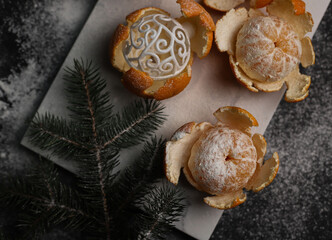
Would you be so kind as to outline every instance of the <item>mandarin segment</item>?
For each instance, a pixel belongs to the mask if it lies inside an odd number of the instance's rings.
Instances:
[[[196,183],[207,193],[218,195],[228,192],[235,191],[243,188],[251,177],[255,170],[257,157],[256,150],[250,137],[244,133],[236,129],[232,129],[224,126],[217,126],[204,132],[192,147],[188,165],[190,171]]]
[[[272,82],[277,81],[287,76],[295,67],[299,63],[302,51],[301,43],[296,34],[286,22],[276,17],[261,16],[249,19],[242,27],[238,34],[236,44],[236,58],[241,68],[250,78],[264,82]]]

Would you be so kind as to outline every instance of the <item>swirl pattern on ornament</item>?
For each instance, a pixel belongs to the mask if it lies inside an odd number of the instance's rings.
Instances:
[[[186,32],[180,23],[173,19],[163,14],[153,14],[142,18],[131,26],[130,31],[130,36],[123,49],[123,54],[125,59],[130,66],[146,73],[155,80],[163,80],[177,75],[183,71],[189,62],[191,52],[190,49],[190,41]]]

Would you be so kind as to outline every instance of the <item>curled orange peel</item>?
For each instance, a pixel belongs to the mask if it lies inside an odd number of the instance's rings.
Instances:
[[[277,153],[273,154],[272,158],[264,162],[264,158],[266,151],[266,143],[265,139],[262,135],[258,134],[251,135],[251,127],[258,126],[257,120],[246,110],[236,107],[222,107],[217,110],[214,115],[218,121],[215,125],[205,122],[201,123],[189,122],[178,129],[173,135],[170,141],[166,143],[165,157],[164,162],[166,179],[177,186],[182,168],[186,178],[190,184],[198,190],[206,192],[205,188],[195,181],[193,174],[188,166],[189,159],[194,152],[193,148],[201,138],[209,131],[214,128],[223,127],[235,129],[247,135],[252,139],[252,143],[256,152],[256,165],[252,174],[245,185],[241,187],[210,196],[204,198],[205,203],[212,207],[220,209],[229,209],[237,206],[245,202],[247,196],[243,192],[243,188],[256,192],[261,190],[270,184],[276,176],[279,166],[279,158]]]

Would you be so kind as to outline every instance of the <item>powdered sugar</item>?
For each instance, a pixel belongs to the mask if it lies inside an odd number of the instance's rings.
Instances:
[[[299,63],[302,51],[301,43],[297,35],[286,22],[276,17],[264,17],[260,16],[252,18],[246,22],[240,31],[239,30],[236,46],[236,57],[241,67],[250,78],[262,81],[277,81],[287,76],[295,67]]]
[[[194,179],[204,190],[212,194],[221,194],[228,191],[234,191],[244,187],[247,182],[254,172],[255,170],[257,156],[255,148],[249,136],[237,130],[232,129],[225,127],[219,126],[214,128],[213,128],[203,134],[193,147],[188,165]]]
[[[71,46],[93,4],[82,0],[62,0],[55,2],[50,0],[30,1],[8,1],[3,2],[2,7],[6,9],[1,16],[4,24],[0,26],[0,46],[2,49],[0,60],[0,172],[4,175],[20,170],[29,165],[31,159],[36,159],[36,156],[31,154],[18,144],[26,128],[26,124],[35,112],[51,81]]]

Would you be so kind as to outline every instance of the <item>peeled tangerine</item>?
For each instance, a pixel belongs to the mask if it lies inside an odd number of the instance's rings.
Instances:
[[[191,78],[191,68],[193,61],[193,51],[201,58],[206,57],[210,51],[212,44],[215,27],[214,23],[210,15],[206,12],[204,8],[193,0],[177,0],[180,6],[183,17],[177,19],[171,18],[169,13],[158,8],[151,7],[140,9],[127,16],[127,26],[120,24],[117,28],[111,43],[110,53],[112,65],[123,73],[122,81],[125,87],[139,96],[160,100],[172,97],[182,91],[187,85]]]
[[[214,114],[219,123],[213,125],[207,122],[199,123],[191,122],[186,124],[177,130],[170,141],[166,143],[165,170],[167,179],[174,184],[178,183],[180,172],[182,168],[185,175],[189,183],[197,189],[208,193],[215,196],[204,197],[204,202],[213,207],[220,209],[227,209],[232,208],[242,203],[246,200],[246,194],[243,193],[243,188],[257,192],[269,185],[273,180],[278,172],[279,164],[279,158],[277,153],[273,154],[272,158],[264,162],[264,156],[266,152],[266,142],[263,136],[259,134],[251,135],[251,127],[258,126],[257,120],[248,112],[243,109],[235,107],[224,107],[217,110]]]
[[[220,52],[228,51],[230,64],[234,74],[238,81],[250,90],[256,92],[260,90],[266,92],[272,92],[280,90],[285,82],[288,89],[284,100],[291,102],[296,102],[305,99],[308,95],[311,80],[310,76],[300,74],[299,69],[299,62],[305,68],[315,63],[315,56],[310,38],[304,35],[312,30],[313,21],[310,13],[305,12],[303,2],[299,0],[286,0],[258,1],[251,1],[251,6],[258,7],[266,6],[268,15],[264,15],[262,12],[252,8],[248,11],[244,8],[232,9],[216,23],[215,40]]]

